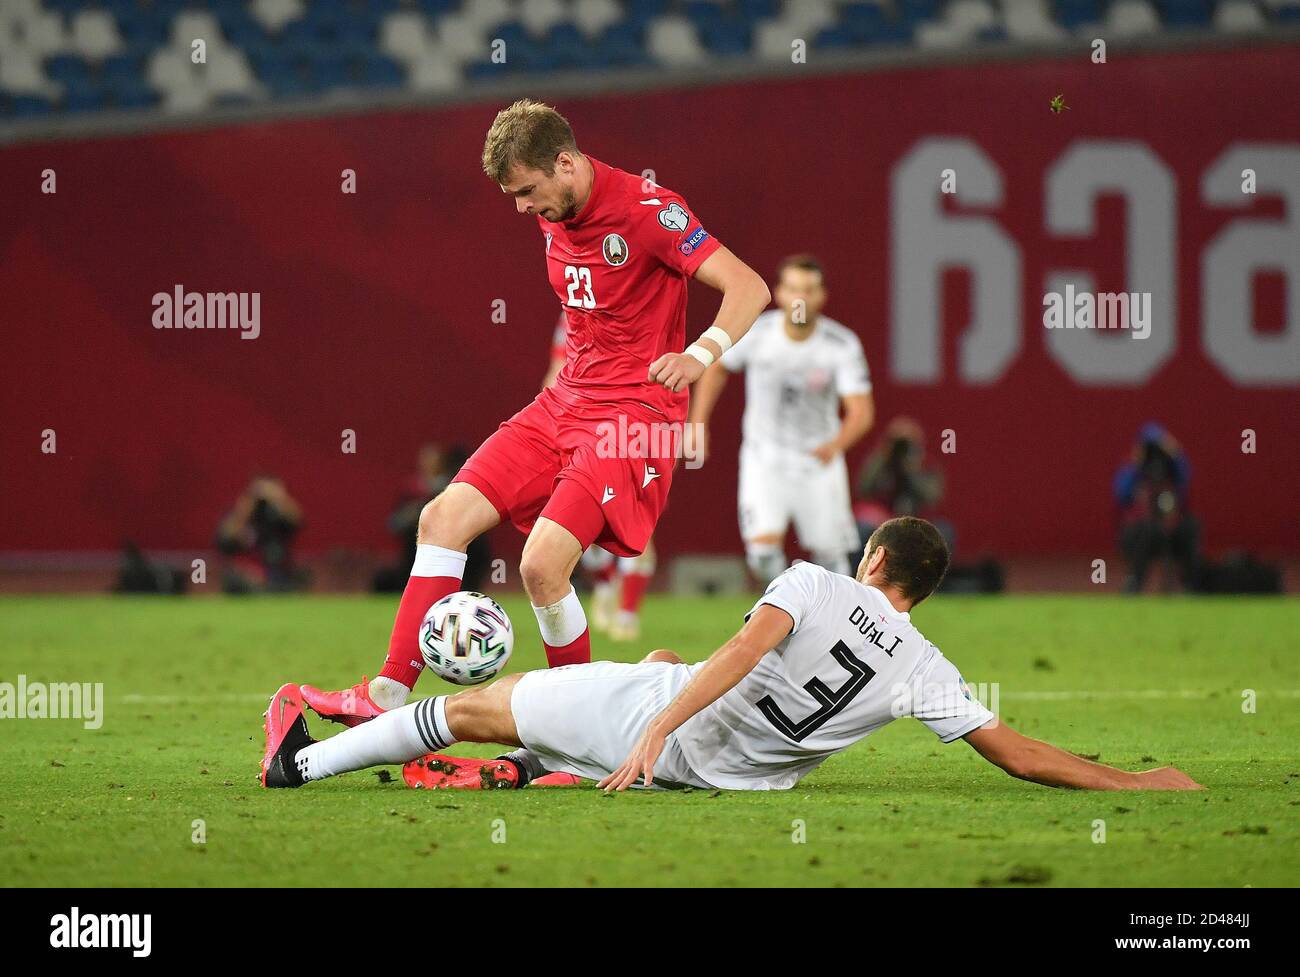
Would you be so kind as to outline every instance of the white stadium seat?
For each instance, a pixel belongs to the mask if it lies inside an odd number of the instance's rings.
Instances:
[[[0,0],[0,51],[25,51],[44,57],[66,49],[67,43],[63,20],[58,14],[9,5],[12,0]]]
[[[460,87],[462,83],[462,76],[456,65],[436,48],[431,48],[423,57],[411,63],[409,67],[409,82],[412,89],[419,92],[436,92],[451,91]]]
[[[276,33],[287,23],[301,19],[306,11],[301,0],[253,0],[250,6],[251,15],[270,33]]]
[[[699,64],[707,59],[707,54],[701,43],[693,23],[684,17],[669,15],[653,19],[647,26],[647,47],[651,57],[662,64],[672,66],[687,66]]]
[[[422,58],[430,50],[431,40],[429,36],[427,22],[422,14],[416,11],[399,10],[391,13],[384,18],[379,27],[378,45],[381,50],[399,62],[410,63]]]
[[[1042,41],[1061,40],[1068,36],[1066,31],[1054,21],[1051,11],[1046,0],[1002,0],[1003,17],[1009,38],[1025,41]]]
[[[555,24],[571,20],[571,10],[562,0],[521,0],[518,10],[518,20],[532,36],[540,38],[545,36]]]
[[[100,9],[90,9],[78,12],[72,20],[69,45],[72,51],[91,61],[98,61],[121,50],[124,45],[115,19],[108,11]]]
[[[1214,24],[1217,29],[1225,32],[1236,33],[1259,31],[1266,29],[1266,22],[1262,12],[1253,0],[1220,0],[1214,15]]]
[[[483,28],[489,28],[514,20],[516,16],[515,8],[506,0],[475,0],[463,4],[459,16],[470,23],[475,24]]]
[[[213,15],[205,11],[183,11],[173,19],[170,32],[170,43],[175,46],[183,46],[188,50],[195,39],[202,39],[208,49],[223,43],[225,39],[220,24]]]
[[[1105,26],[1119,36],[1123,37],[1140,35],[1158,32],[1161,28],[1160,20],[1153,6],[1145,0],[1114,0],[1106,13]]]
[[[576,0],[573,7],[573,19],[579,30],[589,37],[597,36],[608,27],[623,20],[623,10],[617,0]]]
[[[461,64],[485,60],[490,54],[489,37],[485,27],[461,14],[449,14],[436,21],[436,36],[441,48],[454,63]]]
[[[6,50],[0,50],[0,91],[17,94],[51,95],[57,92],[59,87],[51,82],[44,73],[39,55],[35,51],[11,48]]]

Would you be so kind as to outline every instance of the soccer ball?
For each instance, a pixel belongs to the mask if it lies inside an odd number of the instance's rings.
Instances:
[[[497,675],[510,659],[513,646],[513,630],[506,612],[491,598],[479,592],[462,591],[446,596],[432,605],[424,617],[420,630],[420,648],[425,662],[432,671],[447,681],[461,685],[477,685]]]

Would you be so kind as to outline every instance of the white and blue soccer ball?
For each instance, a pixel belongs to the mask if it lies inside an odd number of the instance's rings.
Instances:
[[[419,636],[422,655],[428,668],[445,680],[460,685],[475,685],[493,678],[507,664],[513,649],[513,629],[507,614],[493,599],[482,593],[463,591],[446,596],[432,605],[423,619]]]

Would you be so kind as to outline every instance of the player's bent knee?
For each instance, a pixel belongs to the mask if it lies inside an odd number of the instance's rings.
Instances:
[[[498,521],[495,512],[476,490],[469,487],[453,484],[424,506],[419,519],[418,542],[462,550],[479,535]]]
[[[522,583],[534,606],[547,606],[562,599],[568,594],[570,586],[568,576],[564,571],[564,567],[539,548],[530,549],[526,547],[520,561],[520,572]]]

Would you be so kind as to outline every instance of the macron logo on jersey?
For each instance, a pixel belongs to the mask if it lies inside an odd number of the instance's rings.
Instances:
[[[659,476],[659,474],[653,466],[647,464],[645,467],[645,472],[642,487],[645,488],[651,481]]]
[[[601,504],[603,505],[607,503],[615,497],[615,494],[610,486],[606,485],[604,489],[604,492]]]

